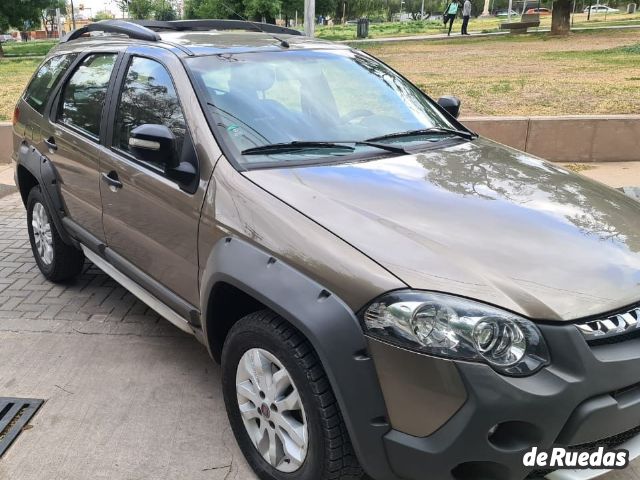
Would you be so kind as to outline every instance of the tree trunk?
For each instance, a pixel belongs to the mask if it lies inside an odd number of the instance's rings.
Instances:
[[[570,0],[556,0],[553,4],[551,32],[552,35],[567,35],[570,30],[570,20],[572,1]]]
[[[2,43],[0,43],[0,58],[3,57],[4,57],[4,53],[2,45]]]

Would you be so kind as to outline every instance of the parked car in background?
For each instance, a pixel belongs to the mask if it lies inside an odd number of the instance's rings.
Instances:
[[[597,13],[619,13],[620,11],[619,9],[608,7],[610,6],[602,5],[593,5],[590,7],[586,7],[583,11],[583,13],[588,13],[590,9],[592,14]]]
[[[9,34],[0,34],[0,43],[1,43],[13,42],[17,40],[11,35]]]
[[[496,16],[501,18],[506,17],[510,16],[508,15],[515,16],[519,16],[520,14],[514,10],[510,10],[506,9],[505,10],[501,10],[496,13]]]
[[[552,14],[551,10],[550,10],[546,8],[531,8],[525,11],[526,14],[537,14],[541,16],[551,15]]]

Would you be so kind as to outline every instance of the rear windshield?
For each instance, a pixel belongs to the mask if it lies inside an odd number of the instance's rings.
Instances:
[[[435,127],[453,128],[447,119],[420,90],[377,60],[360,52],[348,50],[291,50],[270,52],[226,54],[187,59],[187,63],[199,86],[218,129],[222,131],[225,144],[234,150],[234,156],[243,166],[251,168],[253,164],[272,166],[305,160],[313,161],[313,157],[341,157],[348,162],[354,155],[380,152],[366,145],[354,145],[352,149],[326,149],[244,155],[240,152],[268,145],[295,142],[355,142],[396,133]]]
[[[66,54],[52,57],[44,62],[40,67],[32,79],[24,94],[24,98],[27,103],[40,113],[43,113],[44,107],[50,91],[62,74],[75,59],[76,54]]]

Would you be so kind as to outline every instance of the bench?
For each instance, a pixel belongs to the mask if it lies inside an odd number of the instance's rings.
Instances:
[[[524,13],[519,22],[506,22],[501,24],[500,27],[501,30],[510,30],[510,33],[514,34],[518,34],[527,33],[527,29],[531,27],[538,27],[540,24],[539,14],[528,14]]]

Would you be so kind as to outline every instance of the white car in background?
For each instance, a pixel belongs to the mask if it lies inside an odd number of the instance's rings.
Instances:
[[[16,40],[12,35],[8,34],[0,34],[0,43],[3,43],[16,41]]]
[[[595,13],[618,13],[621,11],[618,9],[612,8],[605,5],[593,5],[590,7],[586,7],[583,11],[583,13],[588,13],[590,8],[592,14]]]

